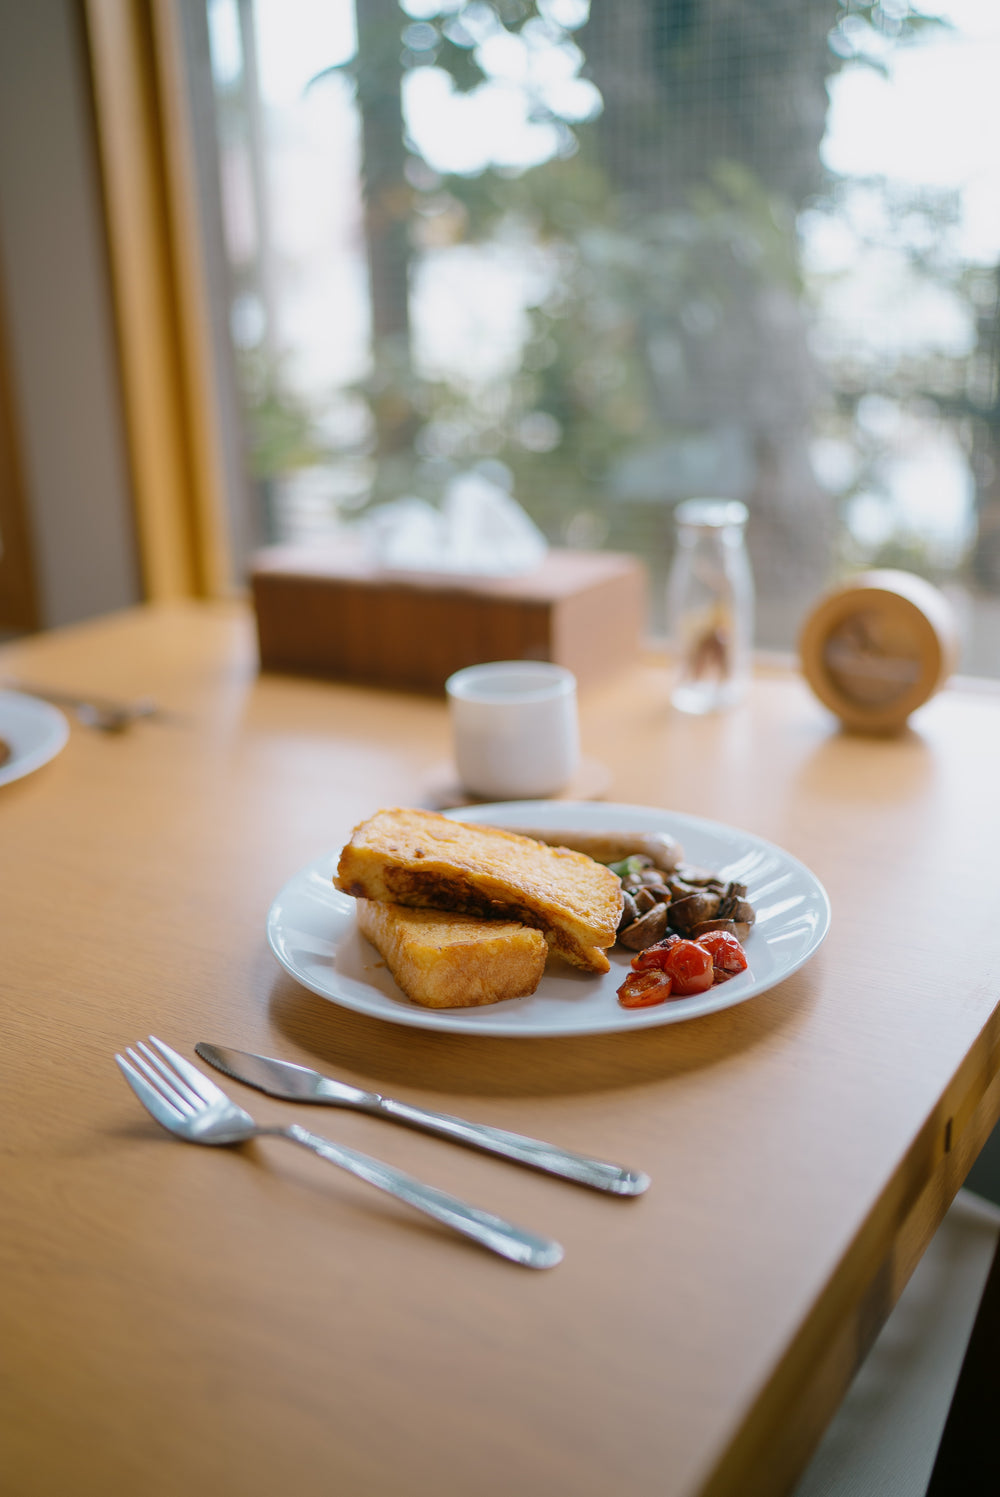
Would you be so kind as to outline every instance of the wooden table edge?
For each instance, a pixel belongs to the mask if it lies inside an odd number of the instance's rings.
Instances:
[[[770,1497],[789,1491],[805,1466],[990,1134],[1000,1121],[1000,1009],[982,1030],[976,1045],[965,1058],[943,1099],[914,1139],[900,1170],[839,1263],[821,1314],[808,1319],[720,1461],[699,1491],[699,1497]],[[907,1187],[910,1165],[929,1158],[937,1160],[928,1183],[914,1197]]]

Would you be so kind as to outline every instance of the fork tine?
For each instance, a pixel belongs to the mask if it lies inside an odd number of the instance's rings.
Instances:
[[[186,1115],[148,1082],[121,1054],[116,1054],[115,1058],[129,1085],[150,1114],[168,1131],[175,1132],[178,1124],[184,1121]]]
[[[209,1104],[229,1100],[225,1093],[217,1086],[199,1069],[154,1036],[149,1036],[150,1043],[174,1068],[183,1080],[202,1102]]]
[[[138,1049],[128,1048],[126,1053],[135,1066],[146,1076],[156,1090],[185,1116],[193,1116],[202,1106],[201,1100],[144,1045],[140,1042]]]

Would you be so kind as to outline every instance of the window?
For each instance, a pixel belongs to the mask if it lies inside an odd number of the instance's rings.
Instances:
[[[410,494],[436,505],[455,476],[473,469],[508,489],[555,545],[636,551],[651,569],[651,628],[658,628],[675,501],[712,492],[748,502],[761,645],[790,649],[809,601],[840,572],[878,564],[914,570],[945,587],[965,629],[963,669],[1000,676],[1000,160],[992,99],[1000,56],[1000,12],[987,0],[828,0],[355,0],[208,0],[225,228],[232,281],[231,319],[260,529],[269,540],[331,539],[355,530],[372,507]]]

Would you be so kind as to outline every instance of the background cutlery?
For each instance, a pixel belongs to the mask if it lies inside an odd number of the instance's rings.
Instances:
[[[7,680],[2,683],[4,688],[41,699],[73,711],[78,720],[85,725],[107,733],[121,733],[139,719],[156,715],[160,709],[151,698],[143,697],[127,702],[92,696],[83,696],[65,690],[17,680]]]

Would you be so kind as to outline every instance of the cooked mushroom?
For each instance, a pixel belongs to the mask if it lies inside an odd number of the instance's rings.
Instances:
[[[739,939],[737,923],[729,919],[714,919],[701,922],[693,927],[690,932],[691,938],[696,940],[702,936],[717,931],[721,931],[735,936]]]
[[[702,891],[673,901],[669,908],[671,926],[684,936],[688,936],[695,926],[717,918],[719,910],[719,895],[710,891]]]
[[[619,932],[633,923],[639,918],[639,913],[631,893],[623,890],[623,907],[618,926]]]
[[[658,903],[666,903],[666,901],[657,899],[651,889],[646,886],[641,886],[632,893],[632,899],[639,915],[643,915],[649,911]]]
[[[674,899],[680,899],[697,893],[710,892],[720,895],[723,893],[725,886],[721,880],[714,879],[701,883],[692,883],[671,874],[666,879],[667,885]]]
[[[736,928],[736,933],[741,942],[746,940],[755,921],[755,913],[751,905],[740,901],[732,917]]]
[[[680,862],[670,870],[676,878],[689,885],[697,887],[712,885],[723,887],[722,881],[714,874],[709,871],[688,863]]]
[[[751,903],[742,897],[746,892],[746,886],[738,883],[730,883],[719,903],[717,916],[731,921],[737,926],[736,933],[741,941],[745,940],[755,920],[755,911]]]
[[[645,950],[671,931],[687,939],[695,939],[714,931],[723,931],[745,942],[755,918],[755,910],[746,898],[747,886],[734,880],[727,881],[691,864],[682,864],[673,870],[651,866],[646,857],[622,879],[624,906],[618,929],[618,941],[632,950]]]
[[[666,933],[668,920],[668,905],[661,903],[656,905],[629,926],[619,930],[618,937],[619,942],[630,949],[638,951],[646,949],[662,939]]]

